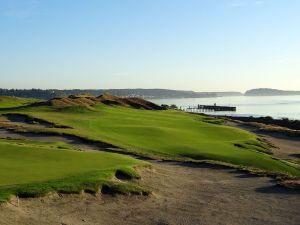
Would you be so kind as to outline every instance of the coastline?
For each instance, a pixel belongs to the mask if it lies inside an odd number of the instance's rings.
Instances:
[[[271,116],[276,119],[287,118],[296,120],[300,120],[300,100],[299,96],[261,96],[257,97],[247,96],[226,96],[228,97],[204,98],[200,98],[160,99],[151,99],[151,101],[159,105],[164,104],[171,105],[173,104],[182,109],[186,109],[189,107],[194,107],[198,105],[212,105],[225,106],[237,107],[237,111],[235,113],[227,112],[207,113],[213,116],[245,116],[262,117]]]

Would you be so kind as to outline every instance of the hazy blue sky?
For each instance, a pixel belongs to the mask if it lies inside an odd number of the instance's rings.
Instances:
[[[300,90],[300,0],[295,0],[0,0],[0,87],[5,88],[164,88],[196,90],[196,91],[233,90],[244,91],[251,88],[266,87]]]

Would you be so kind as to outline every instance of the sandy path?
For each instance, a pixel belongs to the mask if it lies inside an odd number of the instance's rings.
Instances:
[[[270,224],[274,225],[299,224],[300,220],[299,210],[300,206],[300,191],[294,191],[275,186],[269,178],[255,177],[229,169],[206,166],[179,165],[175,163],[167,163],[153,162],[153,169],[144,169],[140,170],[142,177],[141,184],[150,187],[154,193],[151,197],[123,196],[112,197],[105,195],[97,197],[86,194],[80,196],[78,195],[37,199],[21,199],[19,207],[9,203],[0,206],[0,225],[39,225],[43,224],[48,225],[63,224],[74,225],[95,224],[104,225],[127,224],[131,225],[144,224],[164,225],[169,224],[187,225],[198,224],[209,225],[213,224],[266,225]]]

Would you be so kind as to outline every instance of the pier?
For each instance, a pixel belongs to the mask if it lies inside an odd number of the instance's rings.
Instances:
[[[200,111],[203,112],[215,112],[230,111],[234,112],[236,111],[236,107],[228,106],[219,106],[215,104],[213,105],[200,105],[200,104],[194,107],[190,107],[190,106],[185,110],[192,112],[196,112],[194,111],[198,112]]]

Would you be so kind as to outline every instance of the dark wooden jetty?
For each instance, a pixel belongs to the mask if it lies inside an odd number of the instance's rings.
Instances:
[[[215,104],[213,105],[198,105],[194,107],[189,107],[188,106],[187,111],[193,111],[191,112],[195,111],[208,112],[213,112],[230,111],[234,111],[234,112],[236,111],[236,107],[226,106],[219,106]]]

